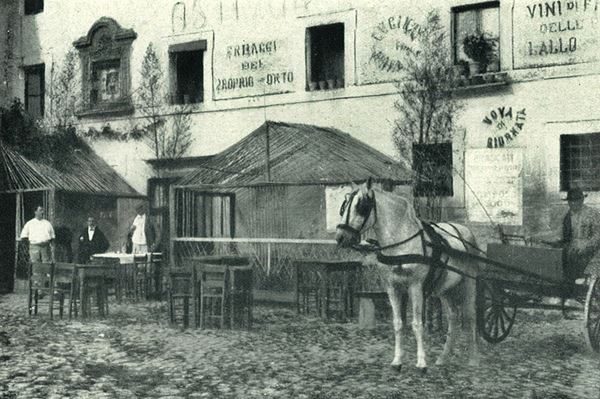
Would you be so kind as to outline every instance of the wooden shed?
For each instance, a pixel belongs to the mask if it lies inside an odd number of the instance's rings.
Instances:
[[[77,237],[80,230],[84,228],[88,215],[92,215],[96,218],[98,226],[105,232],[113,250],[120,249],[126,237],[128,225],[135,215],[135,205],[146,198],[124,181],[114,170],[87,146],[80,146],[68,158],[67,171],[60,171],[50,166],[32,161],[0,142],[0,201],[2,208],[0,215],[0,291],[10,291],[23,288],[27,272],[27,252],[20,242],[20,232],[25,222],[33,217],[34,208],[38,205],[43,205],[46,210],[46,217],[53,224],[57,238],[56,255],[59,260],[70,261],[77,249]]]
[[[181,179],[172,187],[170,197],[171,231],[171,249],[175,263],[186,257],[208,254],[243,254],[253,258],[257,279],[257,288],[289,290],[292,277],[290,260],[301,257],[314,257],[333,258],[343,256],[336,247],[334,239],[335,227],[339,221],[339,208],[345,194],[349,192],[351,182],[362,181],[372,177],[386,189],[407,192],[410,196],[410,172],[393,159],[347,134],[336,129],[300,124],[268,121],[243,139],[220,153],[204,159],[197,169]]]

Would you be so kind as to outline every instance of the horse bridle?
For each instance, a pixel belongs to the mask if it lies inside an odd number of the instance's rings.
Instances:
[[[363,217],[363,222],[358,230],[350,225],[350,211],[352,203],[358,193],[358,189],[347,195],[340,208],[340,217],[347,211],[345,223],[341,223],[337,225],[337,228],[347,231],[360,236],[373,210],[376,218],[376,204],[374,196],[374,192],[372,198],[368,196],[364,196],[357,204],[356,211],[359,216]]]
[[[343,216],[348,208],[345,223],[337,224],[337,228],[347,231],[360,236],[373,210],[376,219],[377,215],[375,196],[374,192],[371,197],[365,195],[357,205],[357,213],[364,218],[359,230],[350,225],[350,208],[355,197],[358,193],[358,189],[347,195],[340,208],[340,216]],[[353,248],[361,251],[365,250],[379,252],[385,249],[403,245],[419,237],[423,240],[424,236],[424,232],[423,229],[419,229],[416,233],[401,241],[390,244],[391,245],[380,246],[376,240],[367,240],[372,241],[371,245],[367,245],[367,246],[359,244],[353,246]]]

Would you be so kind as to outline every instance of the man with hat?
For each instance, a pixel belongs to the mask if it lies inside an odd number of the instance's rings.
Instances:
[[[563,295],[562,301],[563,307],[566,297],[572,296],[572,290],[575,280],[583,275],[586,268],[591,263],[596,264],[600,264],[600,259],[596,256],[600,245],[600,212],[588,206],[584,205],[584,199],[586,196],[580,188],[573,188],[568,191],[566,199],[568,202],[569,210],[563,219],[562,234],[562,240],[551,242],[544,242],[553,246],[562,247],[564,251],[563,262],[563,273],[565,281],[565,291]],[[563,313],[568,319],[568,316],[563,309]]]

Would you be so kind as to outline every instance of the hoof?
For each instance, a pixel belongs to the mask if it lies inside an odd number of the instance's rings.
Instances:
[[[427,367],[423,367],[421,368],[417,368],[421,375],[423,375],[427,374]]]
[[[399,373],[400,373],[402,368],[402,364],[391,364],[390,367],[395,371]]]

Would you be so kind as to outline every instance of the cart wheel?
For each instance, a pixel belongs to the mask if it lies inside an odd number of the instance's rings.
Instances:
[[[504,340],[509,334],[515,320],[517,309],[517,305],[511,305],[502,288],[485,281],[479,281],[478,286],[477,311],[477,319],[478,329],[480,333],[487,342],[494,343],[498,343]]]
[[[595,352],[600,352],[600,277],[595,277],[591,280],[586,298],[585,309],[584,308],[585,323],[584,334],[589,348]]]

